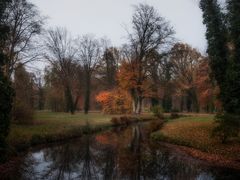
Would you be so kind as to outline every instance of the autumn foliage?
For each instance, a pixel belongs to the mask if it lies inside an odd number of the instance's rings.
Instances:
[[[103,112],[109,114],[123,114],[131,113],[132,106],[131,108],[132,103],[131,98],[128,92],[125,91],[120,89],[113,89],[115,90],[107,91],[103,91],[99,93],[96,97],[96,101],[101,104]]]

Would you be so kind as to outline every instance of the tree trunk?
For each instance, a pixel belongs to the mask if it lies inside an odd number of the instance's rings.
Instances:
[[[90,108],[90,95],[91,93],[90,88],[91,84],[90,80],[90,76],[88,73],[86,77],[85,91],[84,106],[84,113],[87,114],[88,114],[88,112]]]
[[[140,97],[139,95],[138,99],[137,103],[138,101],[137,106],[137,114],[141,114],[142,110],[142,103],[143,99],[141,95]]]
[[[70,87],[68,86],[67,85],[65,91],[66,105],[66,110],[67,112],[71,112],[71,114],[74,114],[75,112],[74,104],[73,99],[72,93]]]

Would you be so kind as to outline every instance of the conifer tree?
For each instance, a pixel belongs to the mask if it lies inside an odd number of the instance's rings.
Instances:
[[[7,58],[3,52],[5,41],[8,35],[9,29],[6,25],[2,23],[2,18],[3,20],[4,13],[6,6],[9,1],[5,0],[1,0],[0,5],[0,162],[2,162],[6,160],[6,149],[7,147],[6,142],[6,138],[9,132],[10,118],[10,114],[12,107],[12,103],[13,89],[12,91],[10,80],[5,76],[4,72],[4,68],[7,61]]]

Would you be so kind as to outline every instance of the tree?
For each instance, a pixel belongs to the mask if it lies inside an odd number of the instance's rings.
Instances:
[[[36,108],[39,110],[43,110],[45,105],[45,88],[43,82],[44,82],[43,79],[43,74],[42,76],[41,72],[37,72],[34,77],[35,83],[37,87],[37,88],[36,92],[37,90],[36,96],[37,94],[37,103]]]
[[[131,107],[131,98],[128,92],[119,88],[118,89],[114,89],[110,91],[103,91],[99,93],[96,97],[97,102],[100,103],[103,109],[103,112],[109,114],[122,114],[131,113],[132,108]]]
[[[100,64],[98,69],[98,73],[101,77],[101,83],[105,85],[106,89],[113,89],[116,84],[116,76],[120,59],[120,53],[118,49],[113,47],[109,47],[111,48],[106,48],[101,59]]]
[[[239,131],[240,99],[239,94],[240,88],[239,77],[240,79],[239,62],[240,37],[239,28],[240,21],[239,19],[240,15],[239,11],[240,7],[239,2],[235,0],[227,0],[227,8],[225,14],[221,11],[220,6],[216,0],[200,0],[200,6],[203,12],[203,18],[207,28],[206,37],[208,41],[208,47],[207,51],[209,55],[211,68],[220,90],[220,99],[223,105],[224,113],[216,118],[219,125],[216,129],[217,134],[222,138],[222,142],[226,142],[227,138],[231,136],[237,136]]]
[[[28,123],[32,123],[34,110],[34,100],[35,102],[34,95],[34,91],[35,87],[34,76],[33,74],[26,71],[25,67],[21,64],[19,64],[19,66],[15,69],[14,76],[14,81],[13,86],[15,91],[15,95],[13,107],[13,118],[16,122],[21,123],[27,124]]]
[[[53,75],[57,76],[56,77],[55,80],[58,79],[58,82],[63,86],[64,90],[66,105],[66,111],[71,113],[74,114],[79,98],[79,93],[77,92],[74,97],[73,88],[78,78],[78,65],[75,60],[76,49],[74,48],[72,39],[68,33],[66,29],[61,28],[57,28],[48,31],[48,35],[46,38],[46,45],[47,51],[45,57],[50,63],[52,68]]]
[[[227,36],[227,32],[225,24],[224,25],[223,15],[220,9],[220,7],[216,0],[201,0],[200,5],[201,10],[202,8],[203,14],[203,19],[204,19],[203,23],[206,24],[207,29],[206,36],[208,43],[207,53],[208,53],[210,61],[210,65],[215,78],[219,86],[221,91],[220,94],[220,99],[224,102],[226,87],[226,72],[228,65],[227,66],[228,58]]]
[[[232,114],[236,114],[240,115],[240,99],[239,95],[240,89],[240,80],[239,82],[240,76],[240,28],[239,30],[240,24],[240,5],[239,1],[235,0],[227,0],[227,5],[228,15],[227,13],[229,28],[229,37],[230,37],[229,41],[230,51],[227,74],[227,83],[225,109],[226,111]]]
[[[8,60],[8,58],[5,53],[4,50],[6,45],[6,41],[9,33],[9,27],[4,23],[3,18],[4,20],[4,15],[5,9],[8,4],[10,1],[6,0],[2,0],[0,3],[0,154],[1,154],[0,158],[0,162],[4,162],[6,159],[6,151],[7,147],[6,140],[7,135],[8,137],[10,124],[12,105],[13,90],[11,87],[11,82],[3,71],[5,67]]]
[[[174,32],[167,21],[157,13],[157,12],[153,7],[146,4],[140,4],[135,7],[135,11],[132,17],[133,32],[129,34],[131,52],[131,60],[133,63],[137,73],[137,87],[135,88],[137,105],[136,113],[140,114],[142,110],[143,92],[142,86],[147,76],[148,68],[148,60],[147,56],[153,51],[157,51],[161,48],[163,49],[172,39]]]
[[[15,69],[18,65],[19,62],[23,65],[32,61],[39,59],[41,54],[39,40],[36,40],[37,36],[41,33],[43,22],[44,24],[44,18],[40,16],[40,14],[36,7],[31,3],[26,0],[12,0],[12,2],[8,4],[5,14],[4,23],[8,25],[10,29],[8,38],[6,43],[5,50],[6,54],[8,58],[6,69],[8,76],[10,77]]]
[[[95,71],[100,60],[101,54],[101,49],[100,42],[92,36],[90,35],[85,35],[78,39],[77,43],[78,51],[77,55],[78,57],[79,62],[83,68],[84,72],[84,113],[87,114],[90,108],[90,104],[91,86],[91,80],[93,72]]]
[[[199,106],[197,94],[196,80],[197,72],[200,62],[202,58],[201,54],[195,49],[186,44],[178,43],[176,44],[175,44],[171,51],[170,60],[172,68],[173,76],[176,87],[176,91],[180,96],[185,97],[186,101],[185,100],[188,112],[189,111],[193,111],[198,112],[199,110]]]
[[[209,59],[206,57],[200,61],[199,66],[197,70],[196,79],[196,85],[198,97],[199,104],[200,108],[206,112],[215,112],[216,110],[218,111],[222,108],[218,106],[219,102],[219,101],[217,98],[218,92],[219,94],[219,89],[214,79],[210,77],[211,71],[210,67],[209,66]]]

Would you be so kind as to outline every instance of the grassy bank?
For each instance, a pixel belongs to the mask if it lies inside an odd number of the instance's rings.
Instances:
[[[33,124],[29,125],[12,124],[10,134],[8,138],[8,142],[11,147],[13,147],[13,150],[19,151],[24,150],[29,147],[33,145],[41,144],[63,140],[71,138],[78,137],[87,132],[86,125],[87,121],[91,127],[91,131],[96,132],[108,127],[112,126],[111,119],[114,117],[119,117],[116,115],[105,115],[101,113],[93,112],[86,115],[82,113],[77,113],[73,115],[66,113],[57,113],[51,112],[44,111],[40,112],[35,112]],[[142,115],[141,118],[149,118],[149,115]]]
[[[179,145],[181,145],[198,149],[204,152],[208,152],[208,153],[221,156],[227,158],[238,160],[240,159],[240,143],[239,139],[235,139],[234,141],[227,144],[221,144],[219,140],[211,136],[212,131],[215,126],[214,119],[214,115],[199,115],[197,116],[183,117],[176,120],[169,121],[164,125],[162,129],[158,131],[151,134],[151,136],[154,140],[167,142]]]

